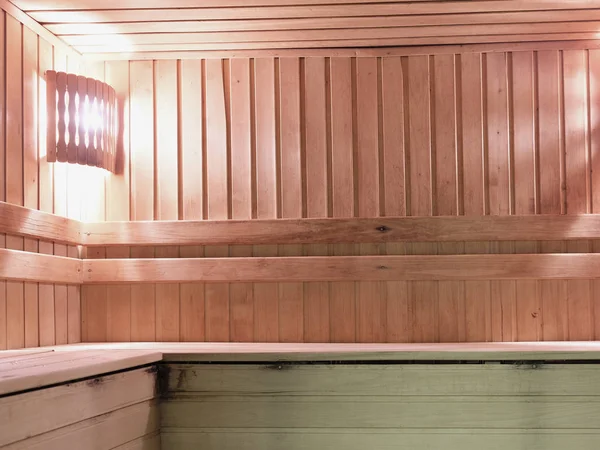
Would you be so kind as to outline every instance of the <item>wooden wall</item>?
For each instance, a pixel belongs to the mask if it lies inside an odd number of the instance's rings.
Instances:
[[[105,62],[105,79],[126,101],[125,173],[107,181],[107,220],[223,219],[461,215],[568,214],[598,212],[600,197],[597,193],[600,135],[600,50],[553,50],[368,57],[252,58]],[[83,339],[89,341],[122,340],[165,341],[404,342],[590,340],[600,337],[600,314],[594,315],[600,288],[596,281],[489,281],[336,282],[229,284],[176,284],[84,287]],[[95,249],[88,257],[153,257],[306,255],[591,252],[599,248],[596,242],[559,242],[443,243],[277,246],[117,248]]]
[[[104,174],[97,170],[61,164],[48,164],[45,160],[45,91],[44,72],[49,69],[94,72],[96,64],[85,67],[78,57],[65,46],[57,43],[57,39],[49,41],[0,8],[0,200],[10,203],[78,219],[104,220]],[[80,341],[80,288],[75,286],[0,281],[0,349],[71,343]],[[0,247],[65,256],[78,256],[76,247],[19,237],[1,235]]]

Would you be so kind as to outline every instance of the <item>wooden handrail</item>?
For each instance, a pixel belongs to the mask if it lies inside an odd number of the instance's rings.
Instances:
[[[525,216],[472,216],[353,218],[248,220],[198,221],[155,221],[82,223],[82,244],[88,246],[183,245],[293,244],[356,243],[469,241],[556,240],[600,239],[600,215],[529,215]]]
[[[474,254],[470,255],[372,256],[290,257],[146,259],[126,259],[84,260],[82,264],[83,284],[210,282],[260,282],[373,280],[377,281],[400,280],[457,280],[526,279],[581,279],[600,278],[600,254]]]
[[[34,238],[74,245],[80,245],[82,241],[81,231],[81,222],[74,220],[36,210],[26,208],[8,203],[0,202],[0,233],[4,233],[14,235]]]
[[[479,241],[544,240],[567,240],[600,239],[600,214],[557,215],[404,217],[247,220],[195,221],[156,221],[100,222],[86,223],[0,201],[0,233],[22,236],[74,245],[98,246],[231,245],[359,243]]]
[[[0,249],[0,279],[71,284],[97,284],[207,282],[252,282],[327,281],[458,280],[578,279],[600,279],[600,254],[480,254],[458,255],[360,256],[217,258],[129,259],[110,259],[84,260],[4,249]]]
[[[82,280],[82,260],[78,259],[12,250],[0,249],[0,279],[68,284],[81,284]]]

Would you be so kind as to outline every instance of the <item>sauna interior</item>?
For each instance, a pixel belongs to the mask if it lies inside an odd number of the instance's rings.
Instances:
[[[600,107],[600,1],[591,0],[0,0],[0,448],[12,450],[188,450],[429,449],[595,450],[600,448]]]

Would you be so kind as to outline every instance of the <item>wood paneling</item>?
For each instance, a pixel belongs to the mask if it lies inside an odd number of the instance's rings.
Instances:
[[[160,59],[172,52],[183,51],[247,50],[254,49],[343,48],[495,42],[594,39],[600,22],[600,11],[594,3],[586,0],[574,0],[566,4],[556,1],[536,0],[482,1],[376,1],[362,2],[355,0],[315,1],[215,1],[198,5],[191,1],[170,2],[158,0],[140,5],[133,1],[120,2],[115,0],[103,3],[101,10],[91,2],[35,0],[16,0],[15,4],[82,53],[101,54],[103,58],[122,58],[124,53],[135,55],[134,60],[153,54]]]
[[[0,242],[2,247],[49,255],[78,257],[76,247],[65,245],[79,242],[79,233],[71,220],[36,212],[37,210],[74,219],[90,218],[104,221],[104,175],[75,167],[67,169],[64,164],[49,164],[46,159],[46,132],[48,120],[46,116],[46,70],[70,70],[84,75],[90,68],[81,62],[78,55],[7,1],[0,4],[0,41],[2,48],[0,55],[0,166],[0,200],[9,204],[2,204],[3,232]],[[31,282],[5,281],[0,282],[0,349],[54,344],[80,341],[80,304],[79,288],[75,287],[36,282],[40,280],[55,281],[47,275],[52,271],[57,275],[62,265],[54,266],[45,259],[38,259],[36,264],[28,268]],[[16,260],[26,265],[28,256],[11,257],[13,268]],[[57,279],[68,283],[68,272],[63,272]]]
[[[170,218],[199,220],[222,219],[232,223],[189,223],[176,230],[171,223],[118,225],[125,245],[144,244],[183,245],[167,257],[283,256],[354,255],[438,255],[482,254],[473,260],[486,261],[486,253],[504,254],[508,262],[517,253],[591,253],[596,217],[582,215],[594,211],[593,160],[596,129],[591,98],[598,68],[588,50],[539,50],[530,45],[512,53],[503,51],[451,53],[379,57],[244,58],[180,61],[177,76],[158,82],[159,62],[129,62],[130,88],[120,94],[131,98],[131,184],[120,178],[114,193],[130,199],[132,220],[152,220],[160,216],[158,194],[167,193],[159,202],[169,201]],[[193,273],[179,287],[181,340],[378,341],[457,341],[591,339],[598,333],[594,311],[594,283],[587,280],[529,280],[458,277],[440,281],[417,280],[355,281],[293,280],[278,285],[261,283],[205,284],[193,282]],[[161,179],[156,160],[164,149],[157,147],[153,136],[163,136],[160,105],[152,99],[162,92],[178,92],[176,109],[181,131],[169,146],[178,148],[178,174]],[[131,286],[131,339],[154,339],[162,317],[156,317],[156,287],[150,283]],[[323,228],[291,221],[240,223],[242,219],[369,218],[367,231],[338,228],[334,239]],[[105,246],[113,225],[95,224],[89,228],[93,245]],[[154,248],[145,247],[143,257],[159,256]],[[385,233],[375,230],[380,222],[391,229]],[[514,257],[543,261],[541,255]],[[221,274],[219,279],[231,281],[236,275]],[[288,226],[301,233],[290,239]],[[557,220],[539,214],[563,214]],[[386,233],[402,240],[391,244]],[[559,236],[572,240],[568,248]],[[510,240],[496,243],[501,234]],[[540,266],[532,277],[542,277]],[[261,243],[239,236],[247,234]]]

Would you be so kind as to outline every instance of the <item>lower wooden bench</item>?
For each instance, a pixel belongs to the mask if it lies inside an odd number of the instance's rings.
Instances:
[[[472,449],[551,450],[569,448],[588,450],[600,448],[600,343],[412,344],[309,344],[155,343],[83,344],[0,353],[0,449],[155,450],[211,450],[406,449]]]

